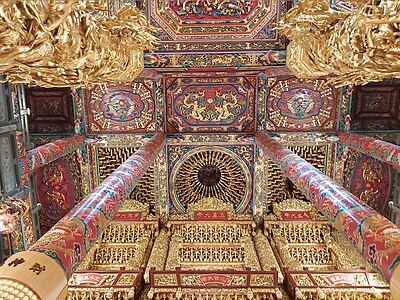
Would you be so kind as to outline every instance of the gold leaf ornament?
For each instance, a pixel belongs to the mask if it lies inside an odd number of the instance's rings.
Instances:
[[[130,5],[125,5],[112,16],[96,13],[96,9],[101,9],[84,0],[67,0],[63,3],[57,3],[51,0],[2,0],[0,4],[0,74],[5,74],[7,80],[13,83],[25,83],[47,87],[79,87],[112,81],[130,82],[140,73],[144,66],[143,50],[152,50],[156,39],[152,34],[155,30],[148,22],[145,17],[137,8]]]
[[[304,0],[294,7],[285,15],[280,23],[281,30],[291,41],[287,48],[287,65],[297,78],[314,78],[332,75],[331,81],[337,86],[352,84],[360,85],[373,81],[380,81],[386,78],[400,78],[400,2],[387,0],[379,1],[370,0],[364,1],[355,0],[351,2],[359,6],[359,10],[344,10],[338,11],[331,9],[327,0]]]

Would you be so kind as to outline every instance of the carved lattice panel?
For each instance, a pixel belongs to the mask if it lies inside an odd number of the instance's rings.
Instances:
[[[287,199],[295,198],[307,201],[306,197],[301,192],[272,161],[268,161],[267,170],[267,212],[271,211],[269,206],[272,202],[280,202]],[[331,145],[299,145],[293,146],[286,146],[295,153],[326,174],[330,169],[328,166],[331,150]]]
[[[250,163],[253,157],[253,146],[247,146],[232,145],[224,147],[214,146],[169,146],[168,148],[170,175],[169,174],[170,190],[170,199],[174,213],[185,213],[189,203],[194,203],[205,197],[215,197],[227,203],[232,203],[238,213],[248,212],[251,210],[252,184],[252,168]]]
[[[97,185],[101,182],[133,154],[139,147],[128,146],[124,147],[116,146],[114,147],[95,147],[96,169],[96,175],[94,185]],[[155,209],[154,205],[155,193],[154,165],[152,163],[140,181],[130,195],[129,199],[136,200],[142,203],[150,203],[150,212],[154,213]]]

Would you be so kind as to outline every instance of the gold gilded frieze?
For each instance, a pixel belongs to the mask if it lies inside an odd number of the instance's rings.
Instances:
[[[90,251],[80,266],[79,270],[89,272],[93,270],[103,271],[112,270],[118,270],[122,268],[126,270],[139,270],[145,268],[153,245],[154,238],[158,235],[159,229],[159,223],[149,213],[148,205],[133,200],[129,200],[129,204],[122,207],[116,214],[113,220],[103,233],[100,239]]]
[[[195,289],[189,288],[179,289],[175,292],[170,288],[151,288],[147,295],[149,299],[181,300],[196,300],[213,299],[236,300],[275,300],[282,299],[282,292],[277,288],[261,288],[257,289],[251,288],[234,288],[230,289],[218,288],[213,288]]]
[[[239,243],[244,236],[251,234],[252,230],[251,224],[234,223],[229,226],[227,226],[226,222],[211,222],[189,221],[185,223],[177,223],[172,221],[168,225],[173,232],[174,236],[181,238],[183,243],[209,244],[215,243],[229,245],[233,243]]]
[[[291,299],[327,299],[331,300],[350,299],[391,299],[388,284],[354,248],[341,233],[336,230],[329,221],[324,218],[309,202],[305,202],[299,199],[289,199],[273,205],[273,211],[264,222],[265,233],[270,239],[272,248],[281,267],[285,269],[286,285],[291,295]]]
[[[393,300],[387,283],[376,278],[376,273],[364,270],[356,271],[316,271],[305,270],[301,271],[289,271],[286,273],[288,289],[294,300],[314,299],[341,300],[343,299],[378,300]]]
[[[96,249],[93,254],[93,257],[91,261],[90,269],[101,270],[107,270],[118,269],[122,267],[128,270],[138,270],[145,265],[144,257],[147,249],[151,241],[151,237],[148,235],[142,237],[136,241],[136,243],[130,245],[128,244],[122,244],[106,245],[102,244],[100,245],[96,245]]]
[[[69,283],[68,300],[101,299],[136,299],[141,289],[143,275],[151,250],[154,238],[158,233],[158,221],[148,221],[144,216],[144,221],[121,220],[111,222],[109,226],[103,234],[100,240],[89,252],[79,267],[79,271],[75,272]],[[132,206],[137,209],[138,205]],[[142,212],[145,216],[146,211]]]
[[[265,271],[252,271],[248,270],[236,271],[232,270],[228,271],[215,271],[211,273],[206,271],[177,269],[174,272],[170,271],[151,271],[150,276],[150,289],[147,295],[150,299],[214,299],[282,299],[282,293],[278,287],[276,271],[263,272]]]
[[[187,209],[186,214],[178,214],[170,216],[170,224],[180,223],[178,222],[172,222],[180,220],[188,221],[192,220],[195,221],[215,221],[219,220],[223,222],[227,220],[234,220],[238,221],[240,220],[252,222],[252,216],[248,214],[237,214],[232,203],[223,201],[217,198],[213,197],[205,197],[193,203],[189,204]],[[218,212],[225,212],[222,214],[218,214]]]
[[[272,268],[276,269],[278,273],[278,282],[283,284],[283,274],[281,270],[272,248],[268,239],[262,232],[263,231],[259,230],[254,234],[254,245],[256,250],[260,265],[261,269],[265,271],[269,270]]]
[[[118,300],[135,299],[139,290],[140,290],[142,271],[139,272],[122,270],[108,271],[92,271],[88,272],[84,271],[78,271],[73,274],[68,283],[68,289],[67,300],[98,300],[111,299]]]
[[[154,242],[154,244],[149,258],[145,272],[144,278],[147,284],[149,281],[149,274],[150,268],[154,268],[157,270],[163,270],[167,259],[169,249],[170,239],[170,233],[164,228],[160,230],[160,231]]]
[[[134,244],[138,242],[142,238],[148,236],[153,236],[156,229],[156,224],[152,223],[148,224],[139,223],[123,222],[112,222],[105,231],[102,236],[101,241],[104,244],[110,245],[115,244]]]

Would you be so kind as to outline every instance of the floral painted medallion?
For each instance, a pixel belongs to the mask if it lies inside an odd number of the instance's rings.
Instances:
[[[146,133],[155,131],[155,103],[152,91],[152,86],[150,82],[133,82],[128,84],[120,83],[108,83],[104,86],[97,86],[87,91],[88,107],[87,115],[88,117],[88,133]]]
[[[100,111],[102,111],[105,118],[110,119],[116,121],[124,122],[128,122],[141,117],[144,106],[144,104],[139,94],[124,90],[116,90],[111,92],[104,94],[99,104]]]
[[[319,114],[324,102],[319,91],[316,91],[309,89],[296,88],[291,90],[283,92],[277,104],[278,108],[279,108],[282,115],[295,120],[298,120],[310,118]]]

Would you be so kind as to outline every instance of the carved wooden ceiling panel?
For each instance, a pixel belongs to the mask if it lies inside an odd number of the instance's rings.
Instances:
[[[29,124],[29,129],[31,133],[70,133],[74,131],[74,118],[73,103],[70,88],[49,88],[31,87],[25,89],[27,106],[32,111],[28,118]]]
[[[387,82],[371,83],[364,86],[357,86],[353,93],[352,107],[351,116],[352,120],[351,127],[352,130],[400,130],[400,82],[388,81]]]
[[[259,103],[264,108],[259,115],[259,124],[262,124],[260,130],[277,131],[334,131],[337,127],[337,117],[339,106],[339,93],[336,88],[323,79],[299,79],[292,77],[287,78],[283,77],[271,77],[266,80],[262,78],[258,88],[265,91],[263,102]]]

